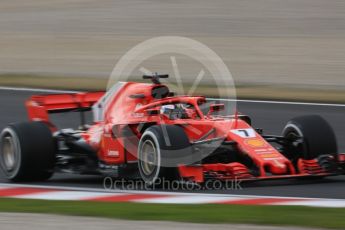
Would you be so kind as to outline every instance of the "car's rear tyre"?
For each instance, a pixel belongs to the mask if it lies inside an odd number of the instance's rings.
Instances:
[[[53,175],[55,162],[55,144],[50,130],[47,125],[41,122],[25,122],[21,123],[16,123],[8,126],[0,133],[0,167],[7,179],[17,182],[22,181],[41,181],[49,179]]]
[[[283,136],[290,140],[297,140],[293,145],[288,148],[288,152],[293,155],[297,158],[310,159],[314,159],[319,157],[322,155],[337,155],[337,145],[336,138],[334,132],[332,128],[326,120],[321,117],[317,115],[308,115],[294,118],[288,122],[286,126],[283,131]]]
[[[138,150],[138,167],[141,177],[146,184],[151,186],[154,184],[162,184],[163,180],[170,181],[179,179],[179,175],[177,169],[178,163],[183,163],[183,160],[179,161],[181,159],[191,151],[191,146],[187,136],[182,127],[171,125],[156,125],[148,128],[143,134],[140,140]]]

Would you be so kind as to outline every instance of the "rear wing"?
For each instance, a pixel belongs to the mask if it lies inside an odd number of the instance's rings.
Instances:
[[[57,113],[73,111],[80,112],[87,111],[91,110],[91,108],[104,94],[104,92],[86,92],[84,93],[55,94],[39,95],[35,95],[28,99],[25,104],[28,112],[29,120],[34,121],[40,121],[45,122],[54,127],[54,126],[49,120],[49,113]]]

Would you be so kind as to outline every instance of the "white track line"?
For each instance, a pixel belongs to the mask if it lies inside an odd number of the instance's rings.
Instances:
[[[101,198],[109,196],[107,193],[103,193],[99,192],[100,193],[92,192],[71,191],[56,191],[54,192],[45,192],[30,194],[24,195],[10,196],[8,196],[12,198],[31,199],[54,200],[81,200],[94,199]],[[122,195],[120,194],[112,194],[115,195]]]
[[[35,92],[50,93],[77,93],[81,91],[64,90],[45,89],[37,88],[32,88],[14,87],[1,87],[0,85],[0,90],[15,91]]]
[[[303,198],[290,197],[279,200],[280,197],[251,196],[239,195],[202,194],[178,193],[165,193],[166,197],[151,197],[146,195],[158,194],[157,192],[141,191],[145,193],[139,194],[132,191],[128,193],[114,193],[110,194],[105,192],[101,192],[81,191],[61,189],[56,191],[47,189],[52,187],[50,186],[40,186],[46,188],[41,191],[38,189],[35,193],[25,192],[26,187],[36,188],[39,186],[21,186],[17,184],[0,184],[0,195],[2,190],[4,190],[11,188],[15,189],[12,196],[8,190],[0,197],[6,197],[24,199],[55,200],[98,200],[98,199],[110,202],[125,202],[146,203],[169,204],[235,204],[268,205],[286,205],[290,206],[292,205],[316,207],[345,207],[345,199]],[[23,191],[21,195],[15,193],[21,190]],[[264,201],[260,201],[263,197]],[[138,196],[131,196],[132,195],[140,195]],[[160,193],[161,196],[164,193]]]
[[[272,204],[270,205],[282,205],[297,206],[301,206],[318,207],[325,207],[340,208],[344,208],[345,206],[345,200],[339,200],[341,199],[336,200],[324,199],[322,199],[320,200],[299,201],[294,201],[280,202]]]
[[[231,99],[221,99],[211,98],[207,98],[207,99],[223,101],[233,101],[237,102],[256,103],[260,103],[273,104],[277,104],[296,105],[301,105],[316,106],[320,106],[339,107],[345,107],[345,104],[341,104],[325,103],[316,103],[302,102],[284,101],[277,101],[259,100],[245,100],[237,99],[239,100]]]
[[[297,105],[318,106],[339,107],[345,107],[345,104],[324,103],[316,103],[302,102],[284,101],[280,101],[260,100],[244,100],[226,99],[210,98],[206,98],[211,100],[228,101],[232,101],[248,103],[255,103],[276,104]],[[63,90],[59,90],[47,89],[38,88],[10,87],[1,87],[0,85],[0,90],[17,91],[35,92],[50,93],[77,93],[82,91]]]
[[[139,200],[133,200],[134,202],[141,203],[148,203],[169,204],[200,204],[213,203],[217,203],[235,201],[246,200],[246,198],[244,197],[240,197],[218,196],[200,196],[199,194],[195,194],[192,196],[181,196],[171,197],[167,199],[166,197],[162,198],[155,198],[149,199],[151,198]]]
[[[291,199],[312,200],[319,199],[336,200],[334,201],[340,200],[333,198],[323,198],[319,197],[315,198],[313,197],[299,197],[277,196],[255,195],[248,195],[230,194],[208,193],[199,193],[198,191],[182,192],[157,191],[143,190],[131,190],[109,189],[103,189],[79,187],[58,186],[38,185],[7,183],[0,183],[0,189],[13,188],[17,187],[30,188],[61,190],[76,191],[92,192],[108,194],[114,195],[119,194],[142,194],[165,195],[170,195],[174,196],[176,195],[181,196],[192,197],[196,196],[226,198],[224,197],[231,198],[270,198]]]

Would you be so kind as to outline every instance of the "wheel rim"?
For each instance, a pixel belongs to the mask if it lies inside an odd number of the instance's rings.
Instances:
[[[2,170],[8,178],[10,178],[14,177],[17,173],[20,163],[19,165],[20,157],[20,148],[17,136],[16,135],[11,129],[5,129],[2,133],[0,138],[0,165],[2,169]]]
[[[293,156],[293,161],[297,161],[299,158],[300,157],[304,157],[307,150],[303,140],[303,133],[294,125],[289,124],[291,125],[287,126],[286,131],[284,134],[284,136],[288,139],[292,140],[292,144],[291,147],[292,147],[294,152],[298,154]]]
[[[15,147],[13,142],[13,138],[10,136],[5,136],[3,142],[3,149],[2,147],[4,165],[8,171],[12,171],[14,169],[16,160]]]
[[[147,176],[152,174],[155,170],[157,166],[157,152],[154,144],[151,140],[147,140],[142,144],[141,153],[141,157],[140,161],[142,172]]]
[[[303,142],[299,141],[304,137],[296,130],[290,130],[286,135],[287,138],[297,139],[298,140],[293,142],[293,146],[300,151],[304,151],[305,150],[303,144]]]

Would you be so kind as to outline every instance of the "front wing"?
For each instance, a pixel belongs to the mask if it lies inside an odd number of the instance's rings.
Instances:
[[[330,155],[326,157],[333,158],[332,162],[327,165],[321,164],[319,159],[305,160],[299,159],[297,163],[297,171],[282,175],[275,175],[271,174],[259,175],[255,173],[243,164],[236,162],[224,164],[224,163],[205,164],[193,165],[180,165],[178,168],[180,176],[185,180],[194,182],[198,183],[202,183],[206,180],[210,179],[223,181],[234,180],[252,181],[259,180],[282,179],[292,178],[311,177],[318,177],[331,176],[345,174],[345,154],[338,154],[336,158]]]

